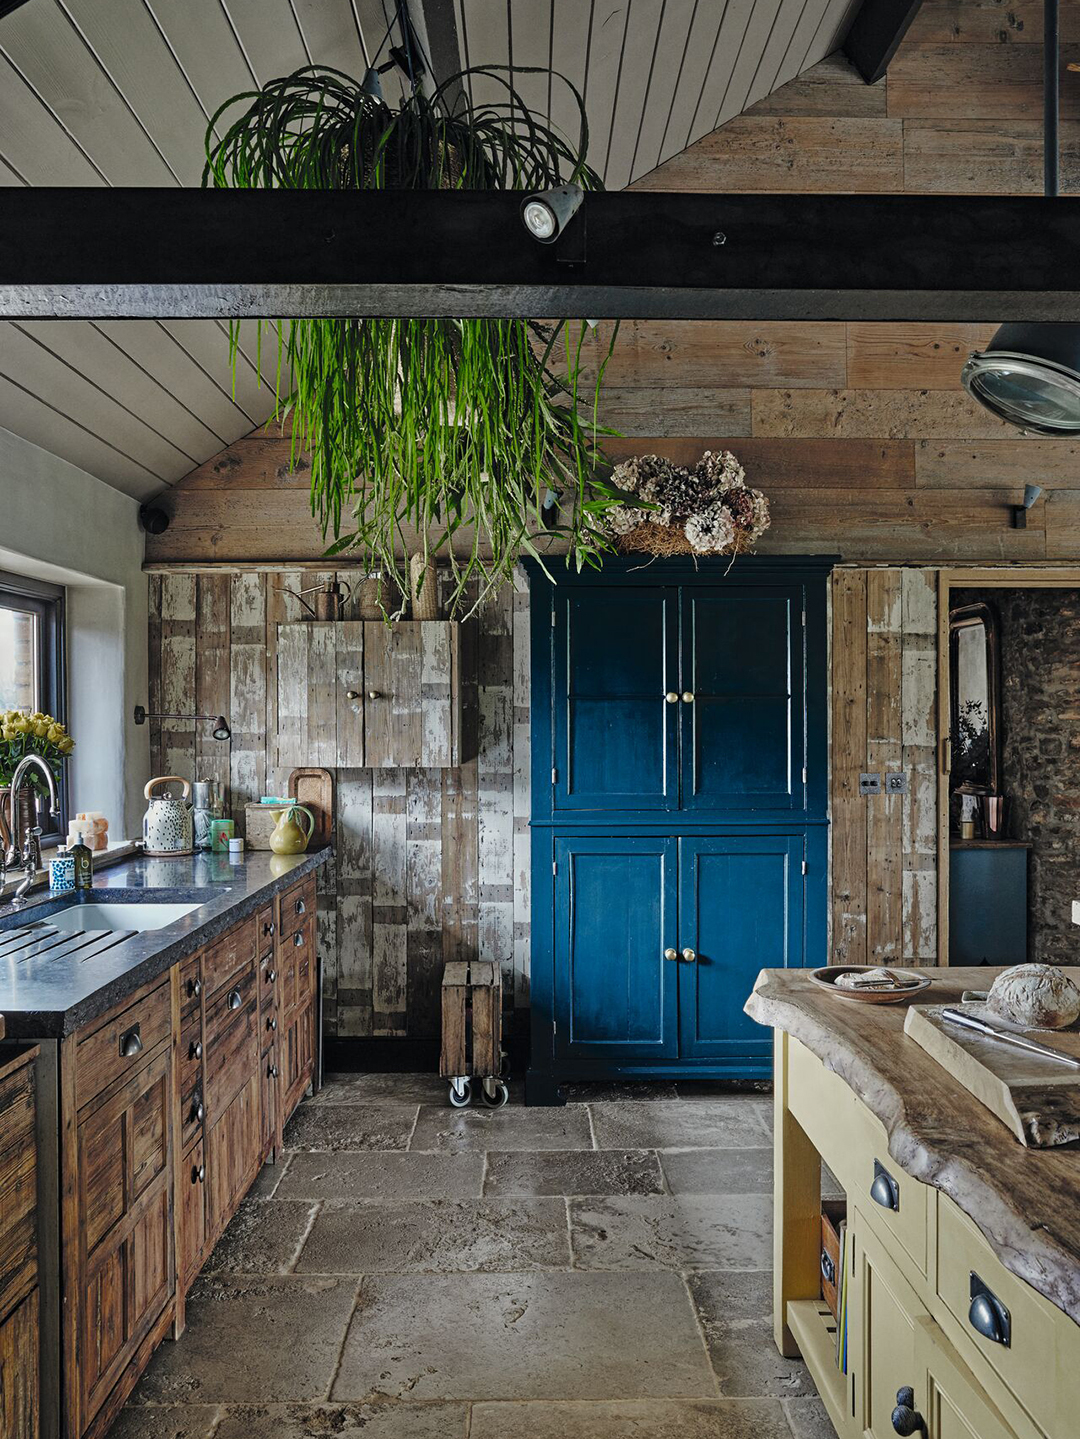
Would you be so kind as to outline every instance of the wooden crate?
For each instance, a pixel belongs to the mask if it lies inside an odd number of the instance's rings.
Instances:
[[[466,1076],[495,1077],[501,1074],[502,1029],[502,983],[499,965],[493,962],[450,962],[445,966],[442,985],[442,1041],[440,1063],[440,1076],[447,1079]]]

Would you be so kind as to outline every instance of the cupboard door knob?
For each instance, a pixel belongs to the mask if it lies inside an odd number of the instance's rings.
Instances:
[[[132,1028],[121,1035],[119,1042],[119,1052],[122,1057],[131,1058],[137,1056],[144,1048],[140,1035],[140,1025],[136,1024]]]
[[[692,703],[695,697],[693,692],[687,691],[682,692],[682,699],[684,703]]]
[[[272,983],[276,981],[277,975],[277,970],[272,968],[267,971],[267,980]]]
[[[229,1010],[234,1011],[239,1009],[242,1004],[242,998],[238,988],[230,992],[227,1002]]]
[[[192,1118],[201,1124],[205,1116],[205,1112],[204,1105],[200,1098],[196,1097],[192,1107]]]
[[[914,1394],[911,1387],[903,1386],[897,1392],[897,1402],[891,1417],[892,1426],[897,1435],[908,1436],[918,1433],[926,1433],[925,1421],[919,1412],[914,1409]]]
[[[668,961],[676,961],[678,957],[677,949],[669,947],[664,950],[663,955],[664,959]]]
[[[264,925],[264,933],[269,936],[273,936],[275,932],[275,925],[272,920]]]
[[[360,692],[352,689],[346,690],[346,698],[350,700],[355,700],[360,698]]]
[[[691,947],[683,948],[682,955],[683,960],[688,963],[692,963],[696,961],[697,957],[696,952]]]
[[[300,916],[306,912],[306,904],[303,898],[298,898],[295,903],[295,913]]]
[[[371,700],[376,700],[382,697],[380,692],[374,689],[368,690],[368,698]]]
[[[268,1022],[268,1027],[270,1031],[275,1032],[277,1029],[277,1022],[276,1018],[271,1018]]]
[[[196,1059],[201,1059],[203,1052],[203,1046],[201,1041],[195,1041],[190,1047],[190,1056]]]
[[[205,1180],[205,1165],[201,1164],[193,1169],[192,1174],[192,1183],[203,1183]]]
[[[190,994],[197,997],[201,995],[202,989],[201,981],[199,979],[189,980],[188,988]]]
[[[678,702],[679,696],[677,692],[673,691],[668,691],[665,696],[666,702],[670,704],[674,704]]]
[[[268,1077],[275,1079],[278,1077],[279,1072],[277,1064],[271,1064],[268,1069]]]
[[[875,1175],[869,1191],[871,1199],[881,1207],[897,1212],[900,1208],[899,1187],[896,1181],[876,1159],[874,1165]]]

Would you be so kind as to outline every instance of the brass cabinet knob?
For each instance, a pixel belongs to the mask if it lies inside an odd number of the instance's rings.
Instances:
[[[674,704],[678,702],[679,694],[674,691],[668,691],[665,696],[667,703]]]
[[[683,949],[682,953],[682,957],[685,962],[691,963],[696,961],[697,957],[696,953],[693,948],[688,947]]]
[[[663,955],[664,959],[668,961],[674,961],[678,959],[677,949],[669,947],[664,950]]]
[[[346,698],[350,700],[356,700],[360,698],[360,692],[351,689],[346,691]]]
[[[368,698],[371,700],[376,700],[382,697],[379,691],[372,689],[368,691]]]
[[[682,699],[684,703],[692,703],[695,699],[693,692],[687,691],[682,692]]]

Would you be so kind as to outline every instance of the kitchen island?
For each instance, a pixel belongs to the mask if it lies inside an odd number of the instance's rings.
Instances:
[[[162,1338],[183,1333],[185,1293],[266,1159],[276,1157],[284,1124],[318,1073],[318,976],[315,875],[332,850],[290,857],[250,851],[239,862],[218,854],[129,859],[97,875],[90,893],[34,896],[21,906],[0,905],[0,1004],[10,1041],[32,1042],[37,1229],[33,1312],[40,1315],[40,1393],[25,1400],[46,1439],[96,1439],[106,1431]]]
[[[906,1004],[867,1005],[832,996],[800,971],[764,970],[745,1008],[750,1016],[775,1030],[774,1334],[783,1354],[803,1354],[840,1439],[923,1432],[931,1439],[1061,1439],[1074,1432],[1080,1408],[1080,1153],[1075,1146],[1031,1150],[903,1031]],[[831,1268],[822,1249],[821,1162],[826,1164],[846,1193],[846,1243],[834,1287],[847,1290],[847,1324],[842,1326],[823,1296],[822,1274]],[[958,1002],[964,989],[986,989],[997,969],[923,969],[933,983],[918,999],[933,1004]],[[838,1327],[846,1331],[846,1368],[837,1362]]]

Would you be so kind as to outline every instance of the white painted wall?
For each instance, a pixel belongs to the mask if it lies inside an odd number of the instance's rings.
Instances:
[[[110,840],[141,835],[142,789],[149,772],[148,726],[135,727],[132,717],[135,704],[147,701],[147,584],[141,568],[145,541],[138,523],[138,503],[70,463],[0,427],[0,569],[65,585],[67,594],[68,724],[77,744],[69,767],[71,810],[100,809],[110,818]]]

